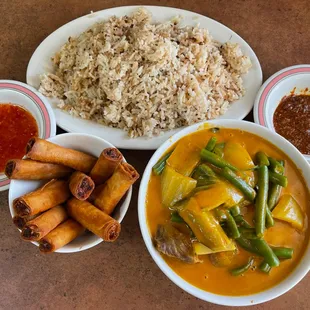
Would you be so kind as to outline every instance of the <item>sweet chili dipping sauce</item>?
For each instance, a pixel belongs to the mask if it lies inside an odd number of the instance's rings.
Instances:
[[[4,171],[5,166],[6,162],[10,159],[14,159],[21,158],[25,155],[25,151],[26,145],[28,141],[31,137],[38,136],[38,127],[36,121],[32,115],[26,110],[19,106],[3,103],[5,104],[0,104],[0,173]]]
[[[292,94],[292,95],[284,97],[281,101],[274,114],[273,119],[274,126],[277,133],[278,133],[288,140],[299,149],[300,152],[307,155],[310,155],[310,95],[296,95]]]

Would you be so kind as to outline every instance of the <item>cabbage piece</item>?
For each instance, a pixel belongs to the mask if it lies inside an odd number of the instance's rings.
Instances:
[[[229,208],[238,204],[245,199],[242,193],[232,185],[229,183],[224,181],[220,181],[213,185],[209,188],[205,190],[199,192],[194,196],[201,208],[207,210],[211,210],[218,207],[218,206],[222,205]]]
[[[170,257],[176,258],[184,262],[192,264],[199,262],[197,257],[194,252],[192,244],[189,236],[180,232],[180,231],[171,224],[169,223],[163,225],[158,225],[157,230],[155,237],[155,245],[157,250],[162,253]]]
[[[199,242],[194,242],[193,245],[194,250],[197,256],[198,255],[207,255],[216,253],[221,252],[232,251],[236,250],[236,246],[235,246],[234,242],[232,242],[225,247],[221,249],[216,249],[218,250],[214,251],[207,247],[203,244]]]
[[[179,214],[189,226],[198,240],[200,242],[214,251],[222,249],[228,246],[231,242],[223,230],[219,223],[215,218],[210,211],[203,211],[194,197],[193,197],[183,202],[180,206]]]
[[[288,194],[284,194],[280,199],[278,203],[272,212],[273,217],[280,220],[285,221],[289,223],[295,228],[302,230],[304,225],[303,222],[304,222],[304,218],[303,213],[299,205],[295,199],[290,195]]]
[[[238,172],[237,174],[247,182],[250,186],[254,187],[255,183],[255,179],[254,172],[247,169],[251,169],[255,167],[255,166],[252,159],[246,149],[239,143],[237,143],[229,141],[225,144],[224,151],[224,159],[234,166],[241,170],[243,172]]]
[[[185,137],[179,141],[176,147],[171,155],[167,160],[167,164],[179,173],[185,176],[190,176],[192,172],[200,160],[200,153],[201,149],[197,145],[193,144],[190,137]]]
[[[162,202],[165,207],[171,207],[177,202],[183,199],[190,194],[192,190],[196,187],[197,181],[189,177],[183,175],[177,172],[171,167],[167,165],[164,170],[162,174],[161,185],[162,198]]]

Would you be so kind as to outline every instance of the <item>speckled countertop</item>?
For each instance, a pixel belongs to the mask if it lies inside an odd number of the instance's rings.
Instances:
[[[121,236],[115,244],[102,244],[87,251],[69,255],[64,254],[40,255],[36,247],[21,241],[17,229],[12,225],[7,203],[7,192],[0,192],[0,309],[192,309],[214,309],[225,308],[201,301],[184,292],[170,281],[157,267],[145,248],[139,228],[137,213],[137,195],[139,184],[136,184],[130,208],[123,223]],[[122,5],[149,4],[176,7],[193,11],[205,15],[225,24],[243,37],[255,51],[261,63],[265,79],[280,69],[295,64],[310,63],[310,0],[279,0],[275,1],[241,0],[179,0],[161,1],[91,0],[87,1],[69,0],[38,1],[34,0],[1,0],[0,4],[1,20],[0,47],[0,79],[13,79],[25,82],[26,66],[34,50],[45,37],[62,25],[89,12]],[[309,309],[310,299],[310,275],[308,275],[291,291],[271,302],[253,307],[250,309]],[[152,153],[151,151],[124,151],[125,157],[142,173]],[[247,119],[253,119],[251,114]]]

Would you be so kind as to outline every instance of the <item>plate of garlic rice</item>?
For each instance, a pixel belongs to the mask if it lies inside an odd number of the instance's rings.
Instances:
[[[128,149],[155,149],[171,136],[185,126],[215,118],[242,119],[251,111],[256,94],[262,83],[262,72],[260,64],[251,47],[237,34],[225,26],[214,20],[196,13],[174,8],[153,6],[129,6],[109,9],[89,14],[74,20],[56,30],[42,42],[31,57],[27,70],[27,83],[36,88],[48,99],[55,113],[57,124],[66,131],[93,134],[112,142],[116,147]]]

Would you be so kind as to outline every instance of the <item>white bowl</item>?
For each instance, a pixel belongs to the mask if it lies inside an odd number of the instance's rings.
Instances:
[[[173,271],[155,248],[153,244],[152,239],[146,220],[146,211],[145,204],[148,184],[152,171],[153,166],[165,152],[169,148],[182,137],[201,129],[201,123],[186,128],[169,139],[156,151],[150,160],[146,168],[141,181],[138,199],[138,209],[139,221],[142,234],[144,240],[147,248],[152,257],[160,269],[164,272],[166,276],[182,289],[196,297],[206,301],[221,305],[236,306],[242,306],[258,304],[268,301],[281,295],[289,290],[297,284],[307,273],[310,267],[310,249],[309,244],[303,257],[299,264],[290,275],[277,285],[267,290],[255,294],[243,296],[225,296],[207,292],[192,285],[186,281]],[[289,156],[296,165],[302,172],[309,189],[310,187],[310,167],[305,159],[299,151],[290,143],[278,134],[271,132],[266,128],[250,122],[234,120],[215,120],[206,123],[227,128],[234,128],[243,130],[254,134],[261,137],[275,145]]]
[[[305,89],[310,88],[310,65],[302,64],[304,65],[298,65],[285,68],[272,75],[261,87],[256,97],[254,107],[254,117],[255,123],[259,124],[268,128],[272,131],[275,131],[273,123],[273,115],[281,100],[284,96],[288,96],[294,90],[295,94],[305,93]],[[310,155],[304,155],[308,162],[310,163]]]
[[[54,114],[52,109],[47,99],[43,96],[36,90],[32,87],[26,84],[17,81],[7,80],[0,80],[0,104],[5,103],[11,103],[22,107],[26,109],[35,119],[38,126],[38,137],[45,139],[56,135],[56,123]],[[4,173],[0,173],[0,192],[9,188],[10,181]]]
[[[85,152],[98,157],[103,149],[115,146],[101,138],[92,135],[72,133],[66,133],[47,139],[50,141],[61,146]],[[15,214],[13,207],[13,200],[25,194],[35,190],[47,182],[45,181],[12,180],[9,192],[9,207],[12,218]],[[71,253],[86,250],[95,246],[102,242],[103,240],[97,236],[87,231],[86,233],[72,241],[72,242],[56,251],[59,253]],[[131,186],[125,196],[115,210],[113,216],[120,224],[123,219],[128,209],[132,194],[132,188]],[[31,242],[34,244],[38,246],[38,242]]]

